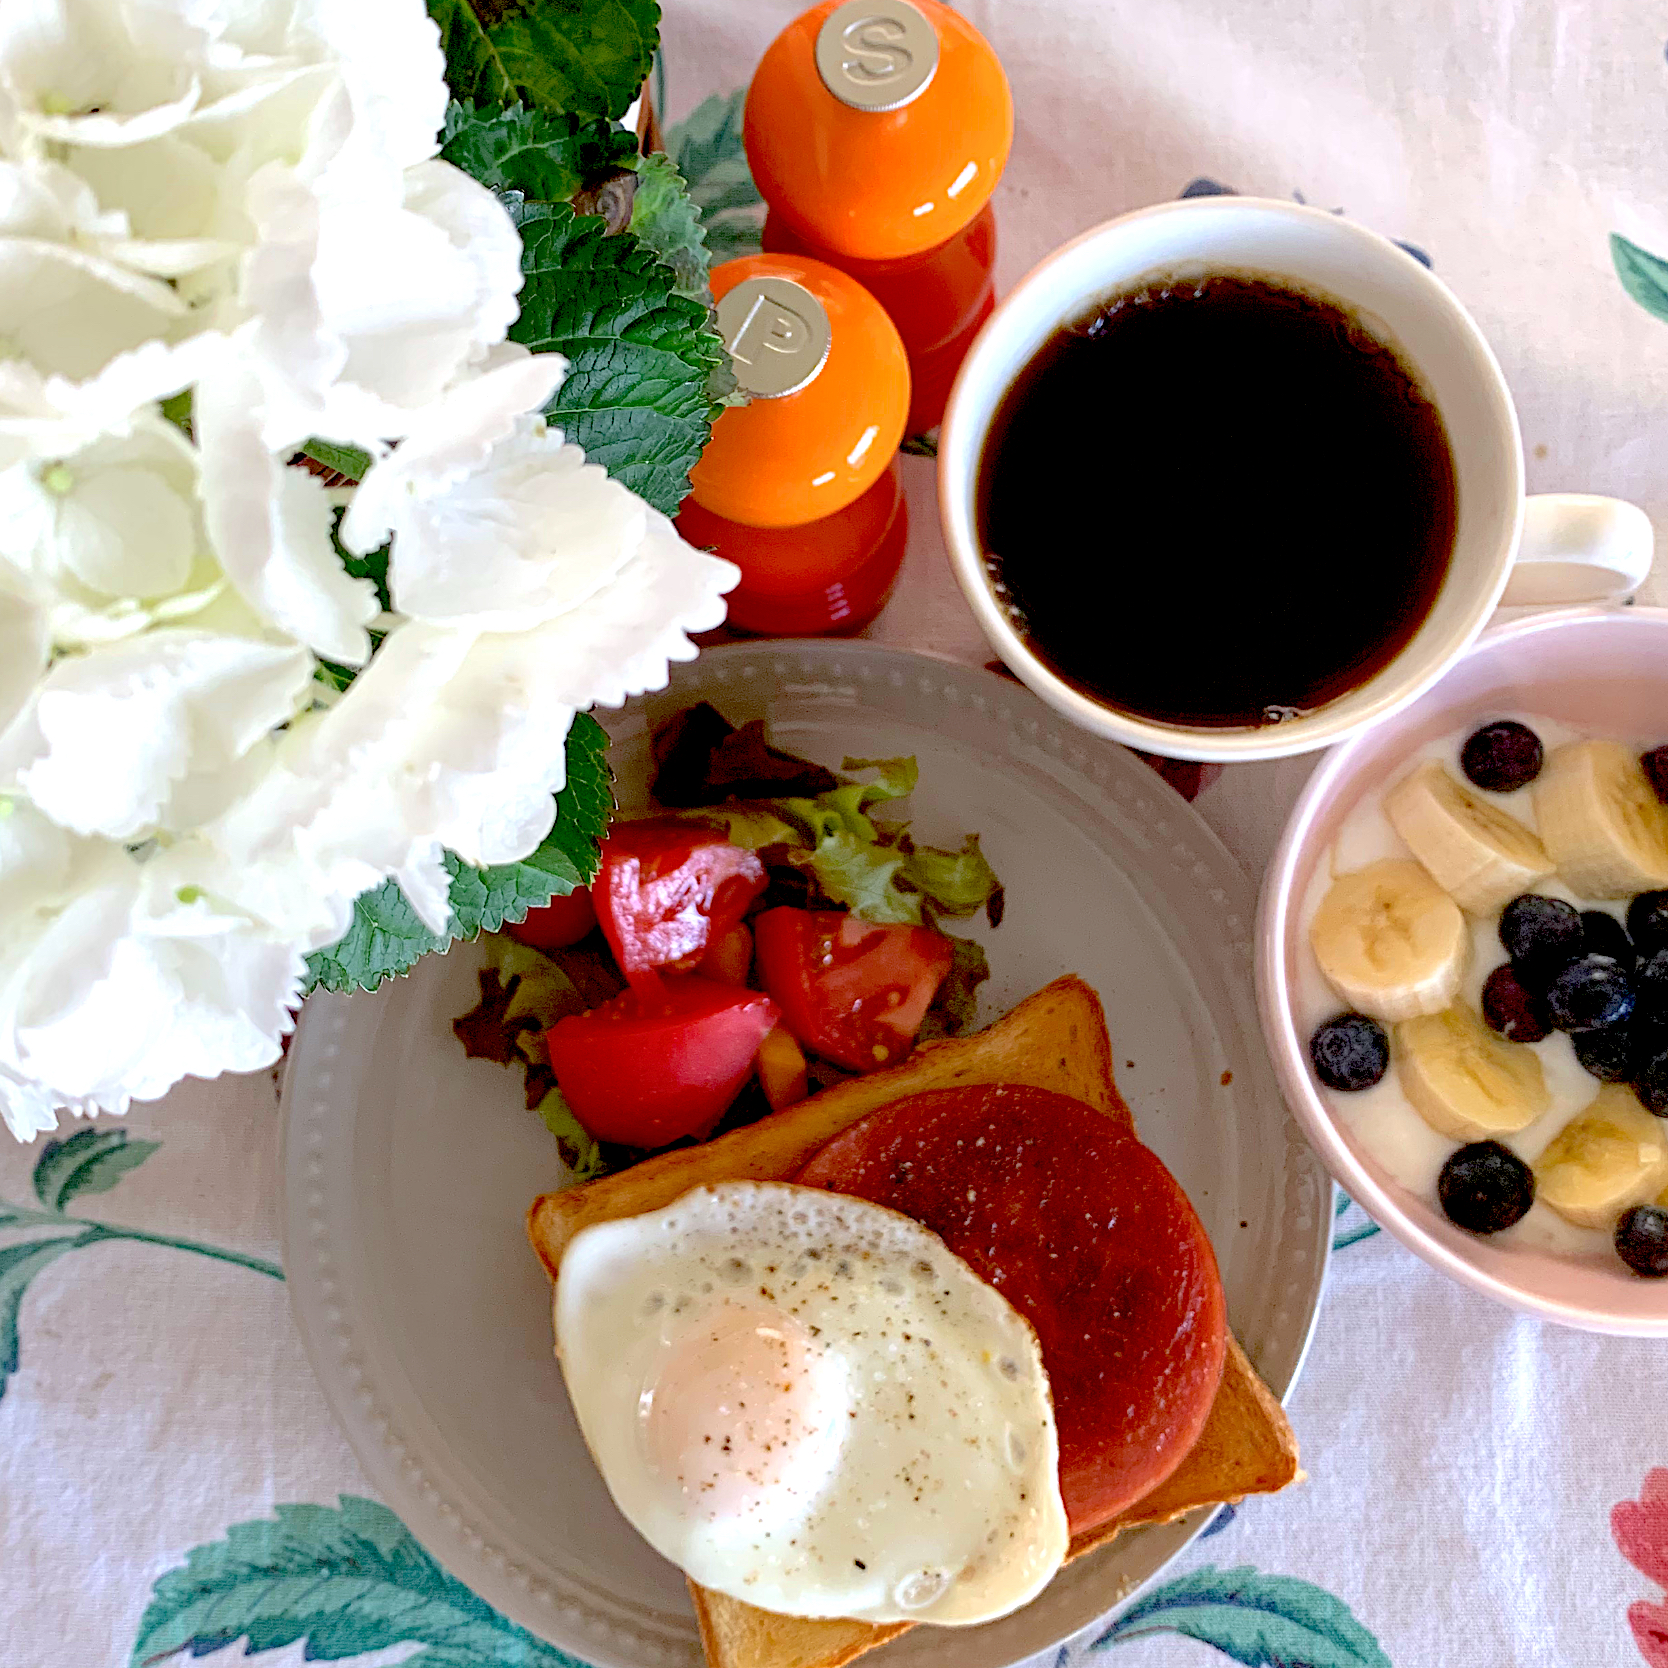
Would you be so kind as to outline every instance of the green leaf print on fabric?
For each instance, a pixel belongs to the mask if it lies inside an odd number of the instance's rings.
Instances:
[[[104,1193],[113,1189],[126,1174],[144,1162],[160,1145],[156,1142],[130,1139],[126,1130],[99,1130],[84,1129],[67,1139],[50,1141],[42,1152],[33,1172],[33,1186],[40,1203],[50,1211],[61,1211],[74,1198],[83,1193]]]
[[[1331,1248],[1335,1252],[1362,1242],[1380,1233],[1382,1229],[1343,1190],[1334,1185],[1334,1234]]]
[[[1649,253],[1618,234],[1612,234],[1610,244],[1613,261],[1620,280],[1630,296],[1655,317],[1668,322],[1668,261]]]
[[[1223,1572],[1209,1565],[1153,1591],[1128,1609],[1092,1644],[1095,1650],[1160,1633],[1177,1633],[1209,1645],[1246,1668],[1392,1668],[1387,1655],[1341,1600],[1310,1583],[1290,1577],[1263,1574],[1248,1565]]]
[[[38,1207],[0,1199],[0,1401],[20,1363],[22,1304],[33,1278],[65,1253],[98,1243],[124,1241],[181,1250],[283,1280],[283,1269],[268,1260],[188,1239],[69,1215],[66,1207],[79,1196],[107,1193],[159,1149],[160,1143],[133,1138],[126,1129],[83,1129],[66,1139],[49,1141],[41,1150],[31,1178]]]
[[[337,1508],[308,1504],[278,1505],[273,1518],[233,1525],[224,1540],[195,1548],[183,1567],[165,1573],[156,1583],[131,1653],[131,1668],[142,1668],[183,1650],[201,1657],[240,1640],[249,1655],[304,1641],[306,1660],[334,1661],[403,1644],[424,1647],[404,1661],[404,1668],[586,1668],[583,1664],[513,1624],[441,1569],[386,1507],[364,1498],[343,1495]]]

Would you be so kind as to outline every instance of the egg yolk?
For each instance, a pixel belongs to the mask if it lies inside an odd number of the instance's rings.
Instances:
[[[790,1502],[802,1511],[816,1498],[835,1471],[848,1417],[848,1396],[841,1364],[815,1341],[802,1323],[783,1313],[725,1305],[669,1337],[639,1398],[639,1437],[646,1460],[658,1477],[678,1490],[684,1510],[714,1522],[755,1517],[762,1509],[779,1520]]]

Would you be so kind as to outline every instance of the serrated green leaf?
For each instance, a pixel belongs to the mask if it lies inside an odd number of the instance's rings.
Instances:
[[[658,44],[659,7],[654,0],[474,0],[428,0],[429,13],[440,26],[449,86],[454,97],[481,105],[508,104],[519,99],[531,107],[588,119],[619,119],[638,94]]]
[[[759,251],[764,204],[750,173],[743,144],[744,87],[729,95],[712,95],[682,122],[667,130],[664,140],[666,151],[685,180],[690,198],[701,213],[710,260],[718,262]]]
[[[1223,1571],[1207,1566],[1157,1589],[1130,1607],[1093,1643],[1096,1649],[1162,1632],[1173,1632],[1205,1643],[1246,1668],[1391,1668],[1389,1660],[1375,1638],[1336,1596],[1297,1578],[1262,1574],[1249,1566]]]
[[[343,475],[353,482],[359,482],[369,470],[372,460],[370,454],[358,448],[341,445],[315,437],[306,441],[300,449],[301,453],[327,468]]]
[[[664,513],[673,514],[688,490],[688,476],[710,434],[709,378],[726,356],[704,305],[676,292],[675,275],[630,231],[606,237],[601,219],[576,215],[568,205],[527,202],[519,207],[525,281],[511,338],[537,352],[560,352],[570,360],[567,377],[546,409],[546,416],[590,457]]]
[[[49,1239],[38,1238],[0,1248],[0,1400],[4,1397],[10,1377],[17,1371],[20,1360],[20,1333],[19,1322],[22,1303],[31,1279],[60,1255],[85,1242],[83,1235],[60,1235]]]
[[[135,1169],[158,1149],[159,1142],[132,1139],[125,1129],[88,1129],[80,1130],[66,1140],[50,1140],[43,1149],[32,1172],[35,1194],[45,1208],[59,1212],[81,1194],[97,1194],[111,1191],[127,1173]]]
[[[350,929],[337,944],[308,956],[307,990],[322,988],[333,991],[374,990],[384,979],[404,974],[424,955],[444,948],[454,938],[471,938],[524,919],[527,911],[592,880],[598,865],[598,849],[613,803],[611,773],[606,761],[607,735],[589,714],[579,714],[567,734],[567,779],[556,799],[556,820],[549,835],[528,858],[513,864],[475,869],[449,853],[443,858],[449,874],[452,917],[444,937],[429,931],[395,882],[389,879],[356,899]]]
[[[337,1508],[315,1505],[277,1505],[272,1518],[233,1525],[223,1540],[194,1548],[184,1564],[156,1581],[129,1660],[137,1668],[184,1651],[203,1656],[241,1640],[248,1656],[304,1641],[308,1661],[334,1661],[407,1643],[424,1647],[405,1659],[406,1668],[584,1668],[574,1659],[514,1625],[439,1567],[387,1508],[366,1499],[343,1495]]]
[[[1649,253],[1618,234],[1611,234],[1610,245],[1614,264],[1619,277],[1629,295],[1656,318],[1668,321],[1668,261]]]
[[[709,261],[700,212],[690,197],[682,177],[672,160],[660,151],[639,158],[630,229],[675,274],[678,292],[709,307],[713,302],[707,276]]]
[[[440,156],[479,182],[497,191],[516,191],[535,201],[565,201],[589,182],[617,168],[630,165],[637,153],[636,136],[603,120],[584,121],[574,115],[527,109],[521,105],[481,108],[454,100],[447,110]]]

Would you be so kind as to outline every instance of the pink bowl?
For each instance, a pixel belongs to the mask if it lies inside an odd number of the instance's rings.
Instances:
[[[1266,877],[1260,911],[1257,968],[1258,997],[1265,1035],[1287,1101],[1331,1174],[1374,1219],[1432,1266],[1516,1309],[1587,1330],[1639,1336],[1668,1337],[1668,1280],[1640,1280],[1618,1261],[1613,1272],[1538,1250],[1479,1239],[1454,1227],[1435,1204],[1393,1181],[1334,1117],[1313,1081],[1293,998],[1304,943],[1297,911],[1345,816],[1367,795],[1391,780],[1414,751],[1433,739],[1506,710],[1529,710],[1600,734],[1668,736],[1668,610],[1610,608],[1540,614],[1496,627],[1480,638],[1431,690],[1391,719],[1335,748],[1323,758],[1291,814]]]

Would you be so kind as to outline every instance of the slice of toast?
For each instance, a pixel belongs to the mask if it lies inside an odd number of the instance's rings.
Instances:
[[[1082,980],[1069,975],[1036,992],[985,1031],[922,1049],[898,1066],[852,1080],[704,1145],[663,1154],[616,1175],[538,1198],[527,1215],[530,1241],[553,1280],[568,1242],[585,1226],[658,1209],[699,1185],[734,1179],[783,1180],[793,1175],[820,1146],[865,1115],[907,1095],[963,1084],[1018,1083],[1068,1094],[1133,1127],[1133,1119],[1113,1080],[1110,1044],[1099,999]],[[1279,1490],[1298,1478],[1297,1446],[1282,1410],[1231,1336],[1222,1381],[1199,1440],[1171,1477],[1113,1521],[1074,1538],[1067,1558],[1079,1557],[1131,1526],[1166,1522],[1198,1507]],[[817,1620],[779,1615],[689,1584],[709,1668],[837,1668],[905,1631],[910,1624],[875,1625],[851,1620]]]

